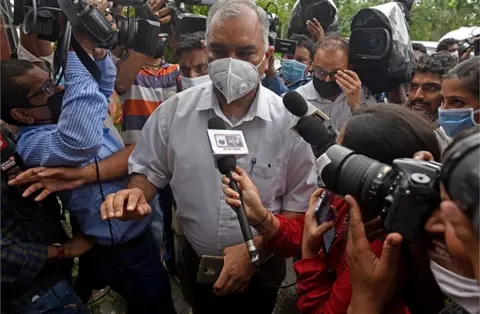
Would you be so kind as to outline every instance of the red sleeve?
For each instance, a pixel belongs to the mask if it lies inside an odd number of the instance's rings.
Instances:
[[[273,253],[278,256],[285,257],[290,257],[297,256],[301,255],[301,248],[303,235],[304,223],[304,216],[302,216],[297,218],[289,219],[279,214],[275,216],[279,221],[279,228],[277,232],[273,238],[265,242],[266,247]]]
[[[331,278],[327,268],[324,262],[328,256],[320,256],[314,259],[306,259],[298,261],[294,264],[294,268],[297,274],[298,296],[297,306],[301,313],[323,314],[325,313],[336,314],[347,313],[348,307],[350,303],[352,294],[349,273],[344,253],[339,263],[331,263],[337,265],[335,269],[337,273],[334,283],[330,283]],[[384,312],[390,314],[408,314],[409,312],[400,298],[394,297],[387,307],[388,311]],[[378,257],[381,253],[383,244],[381,240],[376,240],[371,245],[372,250]]]

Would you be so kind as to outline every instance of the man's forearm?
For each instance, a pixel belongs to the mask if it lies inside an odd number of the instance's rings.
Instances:
[[[133,84],[138,73],[142,67],[144,63],[148,58],[148,57],[142,54],[129,50],[127,58],[120,61],[119,62],[117,70],[117,75],[115,85],[115,89],[118,94],[121,95],[125,93],[130,89]]]
[[[98,163],[99,172],[101,181],[107,181],[112,180],[123,177],[128,175],[128,159],[131,153],[136,146],[133,144],[126,147],[117,152],[111,156],[99,162]],[[85,183],[91,183],[97,181],[97,176],[96,165],[94,162],[83,168],[84,174]]]
[[[149,202],[154,198],[157,193],[157,187],[151,183],[145,175],[141,174],[133,173],[135,174],[132,174],[128,183],[128,189],[138,188],[142,190],[144,194],[145,199]]]

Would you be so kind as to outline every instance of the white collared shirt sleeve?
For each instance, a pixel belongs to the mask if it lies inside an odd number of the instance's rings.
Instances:
[[[136,173],[145,175],[150,182],[158,188],[163,188],[169,183],[171,176],[168,165],[168,149],[170,121],[167,116],[169,109],[173,107],[168,102],[176,101],[177,97],[173,97],[165,102],[155,110],[145,124],[137,140],[135,148],[129,158],[129,174]]]
[[[305,212],[308,210],[308,206],[311,195],[317,188],[317,176],[315,166],[315,159],[310,145],[297,135],[293,134],[295,138],[291,150],[287,166],[287,176],[285,192],[283,199],[282,210],[297,212]]]

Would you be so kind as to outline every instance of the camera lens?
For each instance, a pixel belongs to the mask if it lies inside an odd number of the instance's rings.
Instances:
[[[343,195],[350,194],[359,202],[361,207],[364,211],[363,215],[365,222],[378,216],[383,205],[386,196],[393,180],[393,172],[390,166],[386,165],[362,155],[356,154],[347,148],[337,145],[332,145],[320,159],[324,159],[326,165],[321,169],[319,169],[322,180],[328,189],[338,194]]]
[[[380,48],[381,44],[381,39],[378,35],[374,34],[368,36],[366,42],[366,49],[370,52],[374,52],[378,50]]]

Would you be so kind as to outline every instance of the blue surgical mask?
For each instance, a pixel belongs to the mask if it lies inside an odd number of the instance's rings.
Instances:
[[[307,65],[304,64],[296,60],[288,59],[283,59],[282,62],[282,72],[283,78],[287,81],[291,83],[294,83],[298,81],[303,79]]]
[[[438,108],[438,119],[439,123],[445,132],[448,137],[454,137],[458,134],[465,130],[469,129],[475,126],[475,122],[473,116],[473,108],[457,109],[444,109]]]

